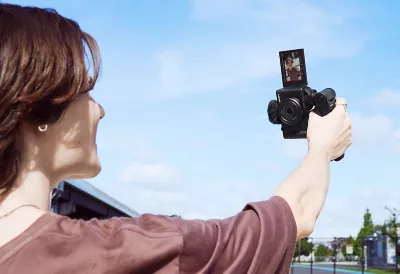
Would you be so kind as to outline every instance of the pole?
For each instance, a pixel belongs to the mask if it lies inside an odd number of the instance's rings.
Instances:
[[[332,273],[336,274],[336,254],[337,256],[336,252],[337,253],[336,247],[337,245],[336,238],[335,236],[333,244],[334,248],[334,259],[333,257],[334,263],[334,272]]]
[[[300,265],[300,261],[301,249],[301,238],[298,242],[298,262]]]
[[[291,270],[291,274],[294,274],[294,267],[293,267],[295,259],[293,257],[292,260],[292,265]]]
[[[399,238],[397,234],[396,233],[395,242],[395,254],[396,252],[395,256],[396,272],[396,274],[399,274],[399,270],[398,257],[399,251],[398,242]],[[397,228],[397,225],[396,226]]]
[[[313,274],[313,239],[311,236],[310,240],[311,238],[311,263],[310,274]]]
[[[361,257],[361,260],[362,274],[366,273],[365,272],[364,256],[364,236],[362,239]]]
[[[399,252],[399,235],[397,235],[397,216],[396,212],[394,213],[393,214],[394,224],[395,234],[396,232],[395,243],[395,250],[396,256],[394,256],[395,260],[396,268],[396,274],[399,274],[399,264],[397,260],[398,260]]]

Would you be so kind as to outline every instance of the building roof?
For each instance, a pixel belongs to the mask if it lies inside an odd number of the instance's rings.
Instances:
[[[369,235],[364,237],[364,239],[369,240],[379,240],[383,238],[388,238],[391,236],[383,234],[379,233],[378,232],[375,236],[375,234]]]
[[[130,216],[135,217],[140,215],[140,214],[107,194],[95,187],[90,183],[84,180],[68,180],[66,181],[60,182],[57,186],[60,190],[64,190],[65,186],[69,185],[78,189],[100,200],[114,208],[121,211]]]

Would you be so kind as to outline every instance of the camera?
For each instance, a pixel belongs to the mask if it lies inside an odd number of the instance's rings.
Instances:
[[[304,54],[304,49],[287,50],[279,52],[280,59],[283,88],[276,91],[276,100],[271,100],[268,105],[268,113],[269,121],[273,124],[280,124],[284,139],[303,139],[307,137],[307,131],[309,115],[311,111],[321,116],[327,115],[335,108],[336,94],[332,88],[327,88],[319,92],[309,87],[308,86],[307,77]],[[340,161],[344,156],[344,154],[335,160]]]

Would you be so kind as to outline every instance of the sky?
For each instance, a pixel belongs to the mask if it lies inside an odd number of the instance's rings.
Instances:
[[[381,223],[390,216],[384,206],[400,208],[399,174],[400,170],[400,87],[399,53],[400,47],[399,16],[400,2],[396,1],[340,0],[314,1],[292,0],[203,0],[93,1],[15,0],[8,3],[53,8],[63,15],[76,21],[98,41],[103,59],[102,75],[92,95],[105,108],[106,116],[99,125],[97,143],[103,171],[91,183],[140,213],[177,214],[185,218],[223,218],[231,216],[242,210],[246,203],[268,199],[282,180],[299,165],[307,150],[307,140],[284,140],[279,126],[270,124],[266,113],[268,102],[275,98],[275,91],[282,87],[278,51],[304,47],[309,86],[317,90],[330,87],[347,100],[349,114],[353,124],[353,144],[342,161],[331,163],[331,182],[326,202],[315,227],[312,237],[344,237],[358,234],[366,207],[370,208],[375,223]]]

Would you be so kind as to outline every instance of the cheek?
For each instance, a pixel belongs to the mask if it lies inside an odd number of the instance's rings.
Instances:
[[[80,122],[75,122],[73,125],[68,128],[68,130],[62,131],[59,132],[59,136],[60,144],[70,148],[77,148],[86,147],[90,144],[90,140],[92,140],[93,131],[93,127],[90,123],[86,123],[83,121],[78,121]]]
[[[99,160],[97,154],[96,147],[91,143],[87,142],[85,138],[83,141],[75,140],[75,146],[59,146],[55,154],[54,161],[54,168],[57,170],[61,170],[67,173],[82,174],[82,176],[86,176],[86,172],[88,172],[93,169],[93,170],[97,170],[100,166]]]
[[[87,125],[85,126],[76,126],[72,127],[69,131],[64,134],[60,136],[55,155],[55,161],[58,166],[63,165],[72,165],[75,163],[81,164],[86,162],[90,162],[97,158],[95,142],[93,142],[92,133],[93,132],[92,128]]]

